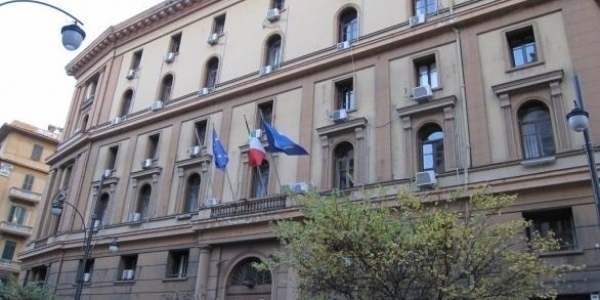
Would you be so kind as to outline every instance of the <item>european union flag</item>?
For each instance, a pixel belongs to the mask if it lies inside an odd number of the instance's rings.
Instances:
[[[308,152],[301,146],[293,141],[263,120],[263,124],[267,138],[268,143],[269,147],[268,151],[273,153],[278,152],[282,152],[288,155],[308,155]]]
[[[215,160],[215,165],[217,169],[225,170],[226,166],[228,162],[228,156],[223,146],[220,141],[216,132],[215,128],[213,128],[213,134],[212,138],[213,142],[213,153]]]

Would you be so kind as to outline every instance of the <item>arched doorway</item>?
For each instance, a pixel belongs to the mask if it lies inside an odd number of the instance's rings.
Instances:
[[[227,280],[226,291],[226,300],[271,300],[271,289],[272,279],[270,271],[257,271],[251,264],[260,262],[260,259],[256,257],[250,257],[242,260],[235,265]]]

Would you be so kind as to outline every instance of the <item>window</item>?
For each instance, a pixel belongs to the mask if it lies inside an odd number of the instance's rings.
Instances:
[[[214,18],[213,27],[213,33],[218,33],[216,34],[220,35],[224,34],[224,29],[226,17],[226,15],[224,14]]]
[[[280,63],[281,53],[281,37],[278,35],[273,35],[268,39],[267,43],[267,47],[265,65],[268,65],[274,67],[278,67]]]
[[[252,189],[251,198],[257,198],[268,196],[269,165],[268,160],[263,160],[261,165],[252,169]]]
[[[262,128],[262,121],[264,120],[267,124],[272,124],[273,112],[273,101],[267,101],[269,102],[265,102],[258,104],[258,114],[257,123],[255,127],[256,128]]]
[[[275,8],[281,11],[282,10],[284,9],[284,0],[272,0],[271,2],[271,6],[269,6],[273,9]]]
[[[89,118],[89,114],[88,116],[87,114],[83,116],[81,123],[81,127],[80,127],[82,131],[85,131],[87,127],[87,125]]]
[[[531,222],[531,226],[527,229],[526,233],[528,238],[530,238],[535,231],[544,237],[547,236],[549,232],[554,232],[554,237],[558,239],[560,243],[560,250],[571,250],[577,248],[577,244],[571,208],[565,208],[561,209],[557,209],[531,212],[523,212],[523,218]]]
[[[205,87],[212,89],[214,89],[215,86],[217,82],[217,78],[219,63],[219,59],[215,57],[213,57],[207,62],[206,66],[205,83]]]
[[[9,209],[8,222],[10,223],[19,224],[23,224],[24,222],[25,217],[26,213],[26,208],[17,206],[11,206],[10,211]]]
[[[531,101],[519,109],[518,114],[520,133],[524,159],[532,159],[555,155],[555,150],[552,123],[548,108],[542,103],[538,101]]]
[[[40,161],[42,155],[43,149],[43,147],[42,146],[38,144],[34,144],[30,158],[34,161]]]
[[[199,174],[195,173],[188,177],[186,186],[185,199],[185,203],[184,212],[190,213],[191,212],[195,212],[198,208],[200,188],[201,179]]]
[[[99,201],[96,208],[96,220],[100,221],[99,223],[100,225],[108,223],[103,219],[106,217],[106,213],[108,206],[109,199],[110,197],[108,193],[103,193],[99,200]]]
[[[130,89],[124,93],[122,100],[122,103],[119,116],[124,117],[131,113],[130,112],[130,111],[133,99],[133,91]]]
[[[268,285],[272,283],[271,274],[269,270],[258,270],[252,265],[261,262],[259,258],[253,257],[252,258],[248,258],[242,261],[236,265],[232,272],[231,285],[243,285],[252,288],[256,285]]]
[[[173,251],[169,251],[167,266],[167,272],[166,277],[171,278],[185,278],[187,275],[187,270],[189,255],[189,250],[175,250]]]
[[[24,190],[31,191],[32,189],[35,177],[31,174],[27,174],[25,177],[22,185],[22,189]]]
[[[422,15],[420,14],[426,15],[431,14],[436,12],[436,0],[414,0],[414,9],[415,15]]]
[[[179,33],[172,36],[171,37],[169,48],[169,52],[176,53],[178,53],[180,48],[181,41],[182,35],[183,34]]]
[[[171,99],[171,95],[173,83],[173,77],[170,73],[163,78],[160,91],[159,100],[166,102],[170,100]]]
[[[108,156],[106,169],[111,170],[117,169],[116,168],[116,164],[119,147],[117,146],[113,146],[108,149]]]
[[[149,184],[145,184],[140,190],[138,197],[137,209],[136,212],[140,214],[140,219],[147,219],[148,217],[149,206],[151,194],[152,190],[150,185]]]
[[[513,67],[517,67],[532,63],[538,61],[538,57],[533,27],[530,26],[523,28],[506,33],[506,37],[510,53],[511,63]]]
[[[84,268],[83,276],[84,277],[80,279],[85,283],[87,283],[91,282],[91,280],[94,264],[94,259],[92,258],[93,259],[88,259],[84,267],[83,264],[83,260],[80,260],[79,263],[79,268]]]
[[[355,101],[353,83],[353,79],[349,78],[335,83],[336,103],[336,109],[342,109],[351,110],[355,109]]]
[[[9,176],[13,168],[13,167],[11,164],[2,162],[0,164],[0,175],[5,176]]]
[[[444,134],[440,126],[431,123],[422,127],[418,132],[418,136],[420,143],[420,171],[432,171],[439,173],[444,171],[444,148],[443,144]]]
[[[6,240],[5,243],[1,259],[4,260],[12,261],[16,250],[16,247],[17,243],[13,241]]]
[[[205,146],[207,127],[207,120],[200,120],[202,121],[195,122],[194,125],[194,142],[193,144],[197,146]]]
[[[339,18],[339,25],[338,42],[351,42],[357,40],[358,36],[358,29],[357,14],[356,10],[350,8],[342,12]]]
[[[158,157],[158,150],[159,146],[160,136],[159,134],[153,134],[148,137],[147,158],[153,159],[157,159]]]
[[[137,51],[133,54],[133,56],[131,65],[131,69],[136,70],[138,70],[139,69],[141,65],[141,62],[143,51],[141,50]]]
[[[138,255],[123,255],[120,259],[119,271],[118,276],[119,276],[118,280],[126,281],[135,279],[135,272],[137,264]]]
[[[83,99],[84,101],[93,100],[96,90],[98,82],[98,78],[96,75],[94,78],[89,81],[86,85],[85,98]]]
[[[64,189],[69,187],[71,178],[72,170],[73,166],[71,164],[63,169],[63,173],[61,187],[62,188]]]
[[[438,72],[437,68],[435,55],[432,54],[422,58],[416,59],[414,63],[416,74],[416,78],[417,86],[424,86],[428,85],[432,88],[438,88]]]
[[[335,188],[340,190],[349,188],[353,187],[354,163],[354,151],[353,147],[350,143],[344,142],[336,147],[334,151],[334,156],[335,168],[334,173],[335,179],[334,177]]]
[[[48,270],[48,266],[36,266],[31,269],[30,281],[34,282],[45,283],[46,281],[47,274]]]

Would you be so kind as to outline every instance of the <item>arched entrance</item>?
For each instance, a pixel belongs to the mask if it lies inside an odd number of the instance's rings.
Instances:
[[[229,275],[226,286],[226,300],[271,300],[271,289],[272,279],[270,271],[257,271],[251,264],[260,262],[260,259],[256,257],[249,257],[238,262]]]

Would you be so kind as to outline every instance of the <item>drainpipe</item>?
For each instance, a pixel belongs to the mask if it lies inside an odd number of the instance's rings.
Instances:
[[[453,27],[452,29],[456,36],[456,44],[457,52],[458,66],[460,85],[460,91],[463,114],[463,128],[464,140],[467,144],[460,150],[464,150],[464,154],[462,164],[464,175],[464,187],[466,188],[469,182],[469,169],[471,165],[471,148],[468,119],[467,106],[466,102],[467,100],[463,58],[460,31]]]

